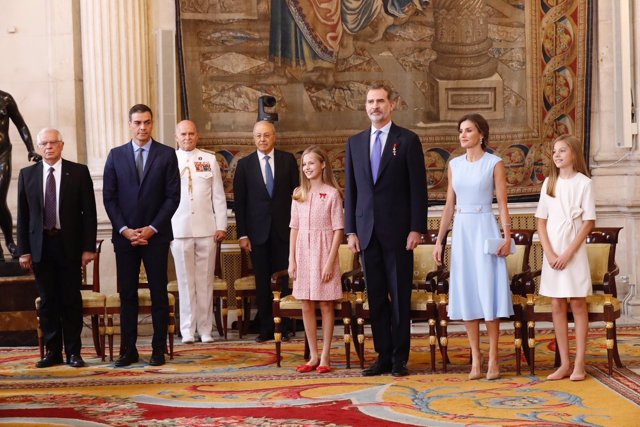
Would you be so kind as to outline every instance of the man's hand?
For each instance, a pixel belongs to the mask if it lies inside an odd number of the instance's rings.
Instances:
[[[89,263],[95,259],[95,254],[94,252],[84,251],[82,254],[82,266],[86,266]]]
[[[128,228],[122,231],[121,235],[131,242],[131,246],[143,246],[148,245],[148,240],[144,239],[142,235],[141,230],[148,227],[145,227],[137,229],[132,229]]]
[[[150,226],[146,226],[133,230],[138,234],[134,241],[132,241],[132,245],[137,246],[144,246],[148,245],[148,241],[157,233]]]
[[[31,254],[24,254],[19,257],[19,262],[21,267],[26,270],[31,270],[32,266],[32,258]]]
[[[227,234],[225,230],[217,230],[214,235],[214,240],[216,243],[219,242],[223,241],[226,237],[226,233]]]
[[[40,155],[34,151],[30,151],[28,154],[28,159],[29,161],[38,162],[42,160],[42,159],[41,155]]]
[[[242,238],[244,239],[240,239],[239,242],[238,242],[241,249],[247,252],[251,252],[252,248],[251,247],[251,243],[249,238]]]
[[[349,249],[354,253],[359,253],[361,249],[360,246],[359,239],[356,234],[351,234],[347,236],[347,241]]]
[[[410,251],[416,248],[418,244],[420,244],[421,239],[420,237],[420,233],[415,231],[411,231],[407,237],[406,250]]]

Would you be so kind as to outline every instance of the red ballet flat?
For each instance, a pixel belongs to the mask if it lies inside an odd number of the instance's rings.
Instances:
[[[302,373],[307,373],[317,369],[319,364],[312,365],[306,364],[305,364],[298,366],[296,369],[297,372]]]
[[[321,365],[316,368],[316,371],[321,374],[330,372],[332,367],[324,365]]]

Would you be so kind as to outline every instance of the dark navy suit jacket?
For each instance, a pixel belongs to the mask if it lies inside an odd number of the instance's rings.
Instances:
[[[256,151],[238,161],[234,179],[234,208],[236,216],[237,232],[238,237],[248,236],[252,244],[264,244],[270,236],[271,228],[283,241],[288,241],[290,232],[289,225],[293,190],[299,185],[299,175],[297,163],[294,156],[290,153],[274,149],[274,190],[273,197],[269,197],[262,175],[259,156]]]
[[[113,227],[112,240],[115,250],[129,248],[132,244],[118,232],[122,227],[137,228],[151,225],[158,231],[149,241],[149,245],[170,242],[173,238],[171,219],[179,204],[180,196],[180,180],[177,159],[174,149],[152,140],[144,170],[142,181],[139,183],[131,141],[110,151],[104,169],[103,199],[105,208]]]
[[[399,250],[405,248],[407,236],[410,231],[426,232],[427,216],[427,200],[426,177],[423,152],[419,138],[414,132],[392,124],[382,155],[377,182],[373,184],[370,160],[370,142],[371,128],[349,138],[346,150],[345,173],[345,234],[356,233],[363,251],[367,247],[375,230],[379,242],[385,247]]]
[[[95,252],[97,223],[95,197],[92,180],[88,168],[84,165],[62,159],[61,167],[60,198],[58,205],[58,211],[60,222],[60,227],[64,232],[63,245],[66,257],[80,261],[82,252]],[[39,162],[20,171],[18,183],[18,208],[17,229],[18,255],[31,254],[33,263],[40,263],[42,255],[44,198],[43,194],[43,163]]]

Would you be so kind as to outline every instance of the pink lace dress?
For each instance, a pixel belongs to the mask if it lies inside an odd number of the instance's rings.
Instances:
[[[334,273],[330,281],[322,281],[321,273],[330,252],[334,231],[344,228],[343,204],[339,192],[334,188],[324,184],[319,191],[311,192],[304,202],[292,201],[291,216],[290,228],[298,230],[295,255],[297,264],[297,276],[294,281],[293,292],[294,297],[301,300],[326,301],[339,299],[342,297],[339,262],[337,257],[334,264]]]

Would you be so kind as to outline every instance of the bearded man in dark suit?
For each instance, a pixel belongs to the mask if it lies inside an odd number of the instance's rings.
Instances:
[[[390,372],[395,376],[407,376],[409,372],[406,366],[410,348],[410,310],[413,269],[413,250],[420,242],[420,234],[426,232],[427,216],[427,200],[426,177],[423,152],[418,136],[410,130],[399,127],[392,122],[391,113],[395,108],[397,100],[391,88],[382,83],[374,83],[368,89],[366,101],[366,111],[371,121],[371,127],[349,139],[346,146],[345,232],[348,236],[348,244],[353,252],[363,252],[363,260],[369,303],[373,339],[378,358],[374,364],[362,372],[366,376],[378,375]]]

